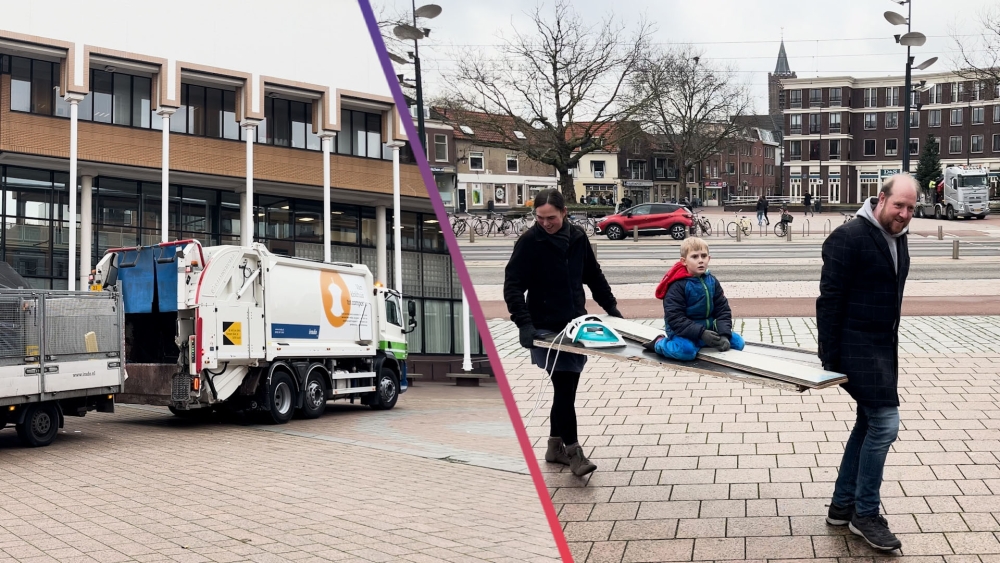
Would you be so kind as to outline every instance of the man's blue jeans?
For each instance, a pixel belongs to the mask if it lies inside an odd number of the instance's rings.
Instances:
[[[855,425],[847,442],[836,482],[832,501],[839,506],[855,505],[855,513],[860,517],[868,517],[878,514],[880,501],[880,490],[886,458],[890,447],[897,437],[899,426],[899,414],[898,407],[866,407],[859,404],[857,408],[857,417]]]

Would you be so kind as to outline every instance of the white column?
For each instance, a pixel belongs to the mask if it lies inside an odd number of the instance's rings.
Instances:
[[[161,172],[161,242],[169,242],[169,237],[169,149],[170,119],[172,114],[176,112],[176,108],[165,107],[161,107],[157,110],[157,114],[162,117],[162,139]]]
[[[92,198],[93,176],[85,175],[81,177],[81,188],[80,209],[81,221],[80,254],[81,258],[80,277],[80,287],[82,291],[89,287],[89,277],[92,267]]]
[[[376,206],[376,252],[377,256],[376,265],[376,279],[386,287],[387,281],[387,264],[386,223],[386,205]]]
[[[78,104],[84,97],[78,94],[69,94],[64,97],[70,105],[71,128],[70,133],[70,164],[69,181],[67,187],[69,195],[68,275],[68,290],[72,291],[76,289],[77,266],[76,262],[77,242],[76,238],[77,216],[77,186],[78,146]]]
[[[241,215],[242,219],[241,246],[246,247],[252,245],[255,221],[254,211],[253,172],[254,168],[253,155],[253,148],[254,138],[259,120],[245,119],[241,122],[246,138],[246,181],[245,202],[241,200]]]
[[[323,229],[324,261],[328,263],[332,261],[331,252],[331,232],[330,228],[331,214],[331,182],[330,159],[332,135],[324,133],[321,137],[323,160]]]
[[[394,219],[393,230],[394,252],[394,281],[395,289],[401,293],[403,292],[402,274],[401,231],[401,215],[400,190],[400,162],[399,149],[405,145],[401,142],[395,141],[386,144],[392,149],[393,159],[393,201]]]
[[[462,370],[468,372],[472,371],[471,352],[471,339],[469,303],[465,292],[463,290],[462,297],[462,311],[463,333],[463,359]]]

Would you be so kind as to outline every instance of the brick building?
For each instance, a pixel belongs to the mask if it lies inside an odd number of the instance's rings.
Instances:
[[[413,353],[449,355],[461,352],[460,312],[462,291],[417,167],[412,162],[397,109],[385,86],[375,93],[304,82],[301,75],[265,76],[261,68],[229,68],[167,58],[190,46],[161,45],[161,52],[131,53],[116,43],[104,46],[0,30],[0,258],[13,266],[33,287],[58,289],[85,284],[90,269],[108,248],[158,243],[162,239],[194,238],[206,245],[264,243],[272,252],[323,260],[324,224],[329,224],[332,260],[367,264],[378,278],[392,281],[392,234],[393,144],[401,154],[403,290],[417,302],[420,328],[409,337]],[[331,217],[323,217],[324,158],[330,167]],[[78,221],[74,238],[70,236],[69,218],[74,211]],[[70,190],[75,187],[78,209],[70,210]],[[219,59],[205,47],[204,58],[217,64]],[[76,123],[79,141],[71,144],[71,128]],[[168,217],[161,215],[165,187]]]
[[[841,77],[782,80],[787,102],[784,110],[785,188],[793,201],[798,201],[807,190],[831,203],[857,203],[877,193],[884,179],[902,170],[902,150],[910,150],[912,173],[915,169],[929,135],[935,137],[940,149],[942,165],[959,164],[980,165],[989,168],[991,184],[995,192],[1000,171],[1000,89],[962,78],[952,73],[930,73],[914,77],[913,84],[922,87],[913,92],[910,139],[902,139],[904,114],[902,96],[904,77],[863,78]]]

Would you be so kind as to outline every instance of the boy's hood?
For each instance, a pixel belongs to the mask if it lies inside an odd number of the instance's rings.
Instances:
[[[658,300],[664,298],[671,283],[683,279],[691,277],[688,273],[684,260],[680,260],[672,266],[658,284],[655,291],[655,295]]]

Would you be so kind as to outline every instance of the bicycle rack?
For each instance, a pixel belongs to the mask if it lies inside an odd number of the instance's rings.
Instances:
[[[809,219],[804,219],[804,220],[802,224],[802,235],[803,237],[810,236],[811,232],[810,223]]]
[[[827,219],[824,225],[823,236],[826,237],[832,232],[832,227],[831,220]]]

